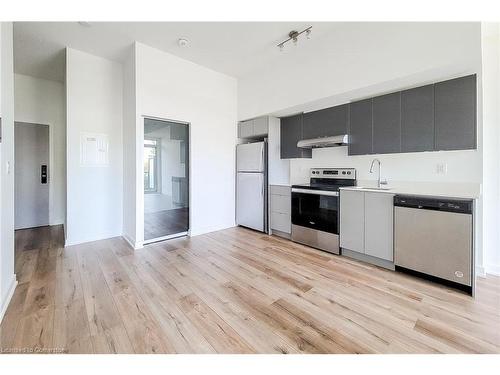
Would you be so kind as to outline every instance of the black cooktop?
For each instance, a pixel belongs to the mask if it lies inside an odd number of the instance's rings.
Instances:
[[[345,185],[322,184],[316,183],[312,183],[314,184],[304,184],[292,185],[292,188],[297,188],[313,190],[336,191],[340,190],[338,188]]]
[[[308,184],[302,184],[292,185],[292,188],[297,188],[315,190],[334,191],[338,191],[340,187],[351,186],[356,186],[356,180],[335,180],[335,183],[312,182]]]

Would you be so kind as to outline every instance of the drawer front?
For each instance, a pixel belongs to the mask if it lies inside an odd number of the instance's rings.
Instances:
[[[289,214],[285,214],[276,212],[271,212],[271,229],[277,230],[286,233],[291,233],[291,218]]]
[[[291,213],[291,199],[289,196],[281,195],[273,195],[275,194],[271,195],[271,211],[290,215]]]
[[[291,188],[290,186],[276,185],[271,185],[270,187],[270,191],[271,195],[281,195],[291,197]]]

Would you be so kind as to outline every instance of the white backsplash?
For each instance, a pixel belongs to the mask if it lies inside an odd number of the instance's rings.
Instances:
[[[415,183],[424,185],[431,182],[433,186],[441,185],[451,187],[461,185],[466,189],[479,192],[482,179],[482,171],[481,156],[479,150],[428,152],[351,156],[347,156],[347,146],[340,147],[313,149],[312,159],[292,159],[290,165],[290,184],[308,183],[309,179],[309,172],[311,168],[326,168],[343,167],[356,169],[358,182],[369,183],[376,183],[378,173],[376,164],[373,175],[369,173],[370,165],[374,158],[378,158],[382,164],[382,178],[387,180],[389,184],[400,186]],[[445,173],[438,173],[438,165],[445,165]]]

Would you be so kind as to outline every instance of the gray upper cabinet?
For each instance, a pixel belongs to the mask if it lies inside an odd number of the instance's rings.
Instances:
[[[435,150],[445,150],[476,149],[476,75],[468,76],[441,82],[434,85],[435,91]]]
[[[434,151],[434,85],[429,85],[407,90],[401,92],[401,151],[405,152]]]
[[[269,117],[265,116],[266,117],[260,117],[252,120],[253,122],[253,132],[254,136],[264,136],[268,134],[268,129]]]
[[[312,112],[305,113],[303,120],[303,139],[308,139],[340,135],[347,134],[348,120],[348,104],[332,107]]]
[[[312,158],[312,149],[297,148],[297,142],[303,139],[302,135],[303,121],[303,114],[299,114],[293,116],[281,118],[280,123],[281,159],[298,158]]]
[[[247,138],[252,137],[253,133],[253,123],[252,119],[247,121],[243,121],[238,123],[238,138]]]
[[[394,93],[373,98],[373,153],[379,154],[386,153],[397,153],[401,152],[401,96],[400,92]]]
[[[238,122],[238,138],[256,138],[266,136],[268,133],[269,116],[265,116],[254,119]]]
[[[349,138],[348,155],[357,155],[372,154],[372,99],[365,99],[365,100],[354,102],[349,105]]]

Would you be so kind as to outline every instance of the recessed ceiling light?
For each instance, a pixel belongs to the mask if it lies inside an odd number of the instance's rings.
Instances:
[[[187,39],[183,38],[179,38],[177,42],[179,46],[180,47],[184,47],[188,46],[189,42]]]
[[[91,27],[91,23],[87,21],[80,21],[77,23],[81,26],[86,27]]]

